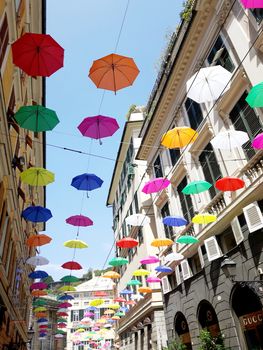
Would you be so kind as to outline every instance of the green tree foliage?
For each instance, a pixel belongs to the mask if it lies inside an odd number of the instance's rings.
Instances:
[[[176,342],[178,341],[174,340],[170,343],[169,343],[168,347],[162,349],[165,350],[185,350],[187,349],[186,345],[185,345],[180,342]]]
[[[227,350],[227,349],[224,345],[222,336],[221,334],[216,337],[213,337],[210,332],[206,329],[204,329],[200,331],[200,333],[199,337],[201,342],[201,347],[200,345],[199,350]]]

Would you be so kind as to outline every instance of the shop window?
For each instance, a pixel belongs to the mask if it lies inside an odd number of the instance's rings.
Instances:
[[[215,311],[212,305],[207,301],[203,300],[204,301],[201,301],[198,307],[198,320],[200,324],[203,329],[207,329],[213,337],[218,337],[219,333],[220,335],[220,330],[217,316]]]
[[[8,45],[9,40],[8,25],[7,16],[5,13],[0,30],[0,68],[1,68],[5,55]]]
[[[216,65],[220,65],[232,73],[235,67],[227,49],[225,45],[221,36],[219,36],[214,45],[207,58],[208,63],[212,66]]]
[[[185,350],[190,350],[192,349],[192,345],[191,338],[187,321],[185,317],[181,312],[177,312],[175,316],[174,323],[174,327],[177,340],[179,340],[185,346]]]
[[[164,218],[167,216],[170,216],[170,212],[168,202],[161,208],[161,217]],[[168,238],[172,238],[173,236],[173,228],[172,226],[164,225],[162,226],[164,226],[165,236]]]
[[[200,124],[202,123],[203,119],[203,114],[200,106],[201,105],[189,98],[187,98],[185,102],[185,107],[188,117],[190,125],[192,129],[197,130]]]
[[[182,192],[183,188],[187,185],[187,180],[185,176],[178,186],[177,189],[181,205],[183,217],[185,217],[190,222],[194,215],[194,209],[192,200],[191,197],[191,196],[183,194]]]
[[[154,163],[154,170],[155,176],[156,178],[161,177],[163,177],[163,173],[162,168],[160,156],[158,155]]]

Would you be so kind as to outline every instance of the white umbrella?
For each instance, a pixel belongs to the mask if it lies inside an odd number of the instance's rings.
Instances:
[[[60,310],[59,308],[57,312],[68,312],[69,311],[68,308],[60,308]]]
[[[55,334],[55,336],[53,337],[58,338],[63,338],[65,336],[62,334]]]
[[[125,220],[126,222],[126,224],[134,226],[143,226],[150,223],[150,218],[142,214],[139,213],[128,216]]]
[[[26,262],[26,263],[34,266],[38,266],[45,265],[49,264],[49,260],[44,257],[37,255],[39,256],[34,256],[27,259]]]
[[[173,261],[179,261],[184,259],[185,258],[182,254],[178,253],[171,253],[167,255],[166,255],[164,259],[164,261],[165,263]]]
[[[131,296],[132,301],[133,300],[137,300],[138,301],[144,299],[144,298],[145,297],[140,294],[135,294]]]
[[[111,328],[113,326],[110,324],[106,324],[102,327],[107,328]]]
[[[187,92],[187,96],[198,103],[202,103],[209,102],[216,100],[223,92],[225,93],[230,87],[229,83],[232,76],[232,74],[220,65],[215,66],[202,68],[197,72],[188,80],[186,84]]]
[[[230,150],[236,147],[240,147],[249,140],[248,134],[242,131],[233,130],[229,130],[227,131],[221,132],[216,135],[211,141],[212,146],[216,149],[221,149]]]

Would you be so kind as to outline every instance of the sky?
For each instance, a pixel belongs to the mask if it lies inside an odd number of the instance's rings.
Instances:
[[[46,106],[56,111],[60,122],[54,130],[47,133],[47,157],[46,168],[55,173],[55,182],[47,186],[46,207],[52,211],[53,217],[47,223],[45,233],[53,238],[52,243],[41,248],[41,254],[49,259],[50,263],[44,268],[56,281],[70,272],[60,267],[65,262],[73,259],[73,250],[62,246],[65,241],[75,239],[77,231],[75,227],[65,223],[65,219],[70,216],[80,214],[90,217],[94,223],[92,227],[80,228],[79,238],[88,244],[90,248],[77,250],[75,261],[79,262],[84,269],[73,274],[81,277],[89,268],[100,269],[107,267],[107,257],[113,244],[112,217],[112,209],[105,206],[116,157],[125,121],[125,117],[131,104],[146,105],[158,73],[158,64],[167,44],[167,37],[179,23],[179,13],[182,8],[182,0],[130,0],[116,53],[133,58],[141,72],[132,86],[114,93],[107,91],[102,99],[104,90],[98,89],[88,77],[89,68],[94,60],[114,52],[128,0],[47,0],[47,31],[65,50],[64,67],[47,79]],[[97,141],[82,136],[77,127],[85,117],[99,114],[116,118],[121,128],[110,138],[105,138],[102,145]],[[77,190],[70,185],[73,177],[83,173],[94,173],[104,180],[102,187],[91,192],[88,199],[85,193]],[[68,151],[62,148],[69,148],[82,153]],[[108,161],[100,157],[111,158]],[[114,249],[109,257],[113,257]]]

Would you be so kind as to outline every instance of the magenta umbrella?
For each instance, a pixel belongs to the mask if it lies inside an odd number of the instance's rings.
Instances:
[[[66,219],[66,223],[67,223],[74,226],[83,226],[81,227],[91,226],[93,225],[93,221],[89,218],[85,216],[80,214],[81,215],[75,215],[70,217]]]
[[[145,184],[142,190],[145,194],[149,194],[158,192],[164,189],[169,186],[170,182],[168,179],[160,177],[161,178],[156,178],[149,181]]]
[[[59,304],[58,307],[61,308],[67,308],[72,306],[72,304],[67,302],[66,302]]]
[[[258,149],[263,149],[263,133],[258,134],[253,140],[252,143],[253,148]]]
[[[152,264],[156,263],[160,261],[158,257],[156,256],[148,256],[148,257],[141,259],[140,262],[142,264]]]
[[[36,290],[34,289],[41,290],[45,289],[49,286],[45,283],[41,282],[36,282],[38,283],[34,283],[30,285],[30,290]]]
[[[100,115],[96,115],[98,116],[87,117],[82,121],[78,127],[79,131],[81,132],[83,136],[89,137],[95,139],[99,139],[100,143],[101,144],[102,144],[101,139],[104,138],[111,136],[119,129],[119,126],[115,118]]]
[[[258,8],[263,8],[263,4],[262,0],[241,0],[241,1],[245,8],[251,9]]]
[[[94,317],[94,313],[87,311],[88,312],[84,312],[84,317]]]
[[[161,279],[157,277],[153,276],[149,276],[146,280],[147,283],[160,283],[161,281]]]

